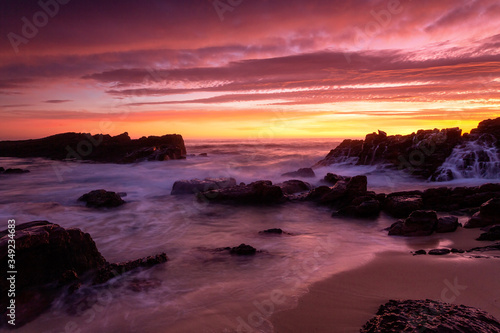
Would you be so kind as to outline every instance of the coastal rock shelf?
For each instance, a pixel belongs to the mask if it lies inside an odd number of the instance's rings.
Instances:
[[[325,158],[315,164],[313,168],[323,167],[338,163],[347,163],[355,165],[367,165],[384,164],[397,169],[404,169],[413,175],[437,181],[444,181],[459,178],[481,177],[486,178],[498,178],[500,174],[500,118],[484,120],[469,134],[462,135],[462,130],[458,128],[423,130],[407,135],[394,135],[388,136],[383,130],[366,135],[365,140],[345,140],[338,146],[329,152]]]
[[[0,157],[39,157],[57,160],[86,160],[109,163],[131,163],[143,161],[160,161],[178,159],[184,159],[186,155],[186,150],[182,136],[176,134],[168,135],[143,137],[133,141],[126,132],[114,137],[102,134],[94,135],[82,133],[63,133],[40,139],[16,141],[0,141]]]

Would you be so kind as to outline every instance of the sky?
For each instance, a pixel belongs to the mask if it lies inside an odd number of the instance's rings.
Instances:
[[[132,137],[178,133],[186,139],[235,138],[359,138],[378,129],[394,134],[407,134],[419,129],[459,127],[467,132],[481,120],[500,116],[500,2],[496,0],[185,0],[112,1],[46,0],[36,1],[0,0],[0,140],[37,138],[64,132],[106,133],[114,135],[126,132]]]

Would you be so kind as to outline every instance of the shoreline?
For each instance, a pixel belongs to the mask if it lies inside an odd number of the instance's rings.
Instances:
[[[363,265],[348,271],[342,271],[312,285],[307,293],[300,297],[295,308],[275,313],[270,319],[275,333],[314,332],[359,332],[363,325],[374,316],[380,306],[391,299],[430,299],[455,304],[462,304],[478,308],[500,320],[500,258],[470,258],[459,255],[434,256],[428,255],[414,256],[409,253],[386,251],[375,254],[372,260]],[[479,242],[470,238],[479,230],[463,230],[455,235],[445,236],[443,240],[449,240],[451,246],[467,248],[473,244],[487,245],[494,242]]]

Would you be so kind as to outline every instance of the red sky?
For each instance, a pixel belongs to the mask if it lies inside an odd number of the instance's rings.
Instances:
[[[460,127],[467,131],[481,120],[500,116],[500,3],[496,0],[356,0],[352,1],[244,0],[188,0],[108,1],[52,0],[32,1],[2,0],[0,8],[0,139],[19,139],[40,137],[67,131],[117,134],[127,131],[133,137],[179,133],[186,138],[361,137],[380,128],[391,134],[412,132],[420,128]]]

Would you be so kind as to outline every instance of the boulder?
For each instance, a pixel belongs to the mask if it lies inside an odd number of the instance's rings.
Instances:
[[[197,197],[200,202],[228,203],[237,204],[275,204],[284,202],[284,195],[282,189],[278,186],[273,185],[271,181],[262,180],[251,183],[247,185],[240,185],[197,193]]]
[[[433,249],[428,252],[429,255],[445,255],[450,253],[452,251],[449,249],[442,248],[444,249]]]
[[[495,241],[500,240],[500,225],[498,226],[494,226],[490,228],[489,228],[487,232],[481,234],[477,240],[482,241]]]
[[[342,208],[332,214],[333,217],[338,216],[347,216],[361,218],[373,218],[378,216],[380,212],[380,205],[379,201],[369,196],[362,196],[364,197],[359,197],[353,200],[350,205]]]
[[[366,323],[359,332],[364,333],[389,333],[412,332],[441,333],[450,332],[500,332],[500,323],[494,317],[483,311],[469,306],[452,304],[435,301],[427,299],[428,300],[390,300],[385,304],[380,306],[375,316]]]
[[[435,211],[428,211],[418,210],[411,213],[410,216],[403,221],[398,221],[389,227],[389,235],[406,236],[427,236],[433,233],[436,228],[438,221],[437,215]]]
[[[392,216],[401,218],[409,216],[413,211],[423,209],[423,203],[422,196],[418,194],[400,194],[402,195],[394,194],[389,194],[385,201],[384,211]]]
[[[349,181],[350,177],[346,177],[331,173],[327,173],[327,174],[323,179],[323,181],[331,185],[335,185],[338,181],[342,180]]]
[[[312,187],[309,183],[301,181],[302,180],[288,180],[284,182],[279,184],[276,184],[276,186],[279,186],[282,190],[284,194],[291,194],[309,191],[313,188]]]
[[[443,217],[439,218],[437,224],[435,232],[440,233],[455,232],[459,225],[458,218],[453,216],[446,216],[448,217]]]
[[[464,228],[470,228],[483,227],[500,223],[500,198],[492,198],[480,206],[480,211],[473,215],[471,219],[465,224]]]
[[[413,251],[413,255],[425,255],[428,253],[423,249],[419,249],[421,250],[418,250],[414,252]]]
[[[201,192],[229,187],[236,186],[236,180],[233,178],[206,178],[203,180],[198,179],[186,180],[180,180],[175,182],[171,191],[171,195],[189,194],[195,194]]]
[[[299,170],[282,174],[283,177],[291,177],[308,178],[315,177],[315,174],[312,168],[300,168]]]
[[[16,327],[21,326],[34,319],[49,308],[54,299],[65,290],[70,293],[79,288],[82,282],[81,277],[91,280],[95,279],[95,283],[102,283],[115,276],[139,267],[149,267],[155,264],[166,261],[166,255],[164,254],[119,264],[111,264],[107,262],[97,249],[96,245],[89,234],[73,228],[66,229],[46,221],[35,221],[16,225],[16,232],[14,237],[16,249],[15,259],[16,263],[14,269],[20,273],[16,275]],[[10,238],[8,230],[0,231],[0,262],[3,267],[8,267],[8,246]],[[3,269],[0,284],[2,294],[6,296],[9,285]],[[2,297],[0,305],[2,309],[6,309],[8,301],[7,297]],[[5,325],[5,310],[1,310],[2,316],[1,323]],[[105,271],[109,272],[107,276],[98,277]]]
[[[275,235],[288,234],[281,229],[279,228],[271,228],[273,229],[262,230],[264,231],[259,231],[259,234],[277,234]]]
[[[124,204],[125,202],[117,193],[103,190],[104,189],[95,190],[85,194],[81,196],[78,201],[86,202],[87,207],[99,208],[106,207],[116,207]]]

